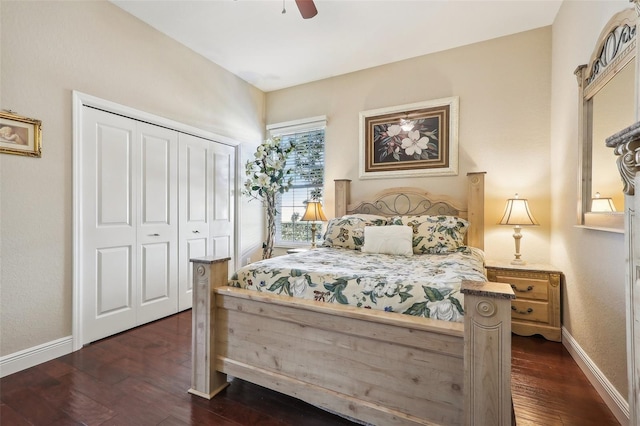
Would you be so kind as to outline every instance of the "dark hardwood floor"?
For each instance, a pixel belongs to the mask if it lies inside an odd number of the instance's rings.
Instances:
[[[238,380],[211,401],[190,395],[186,391],[190,384],[190,355],[191,311],[187,311],[97,342],[73,353],[0,379],[0,424],[5,425],[163,425],[230,425],[291,426],[352,425],[348,421],[292,398]],[[513,336],[513,397],[518,425],[599,425],[614,425],[618,423],[561,344],[534,337]]]

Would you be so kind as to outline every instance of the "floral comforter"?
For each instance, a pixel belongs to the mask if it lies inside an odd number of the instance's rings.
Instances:
[[[462,280],[485,281],[483,252],[478,249],[463,247],[456,252],[448,254],[425,254],[409,256],[364,253],[360,251],[337,248],[322,248],[256,262],[240,269],[232,277],[228,285],[241,288],[331,303],[336,303],[449,321],[462,322],[464,313],[460,287]]]

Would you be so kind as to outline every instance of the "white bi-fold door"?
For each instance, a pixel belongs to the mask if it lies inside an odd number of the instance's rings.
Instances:
[[[235,149],[229,146],[85,106],[83,113],[80,183],[81,193],[80,212],[81,228],[81,261],[82,340],[84,344],[191,307],[191,271],[190,258],[208,255],[233,255],[233,233],[235,170]]]
[[[179,138],[179,157],[180,181],[179,215],[180,219],[179,236],[179,245],[180,265],[189,265],[189,259],[204,256],[231,256],[234,250],[233,238],[235,164],[235,148],[190,135],[180,133]],[[192,267],[180,268],[179,309],[183,310],[192,307]]]
[[[82,252],[83,270],[83,344],[156,319],[177,312],[178,287],[177,224],[177,132],[86,107],[83,114],[82,216],[83,248]]]

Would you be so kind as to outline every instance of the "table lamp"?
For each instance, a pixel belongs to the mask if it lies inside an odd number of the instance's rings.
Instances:
[[[591,212],[606,212],[608,213],[613,212],[617,212],[614,204],[612,198],[606,197],[601,197],[600,193],[596,191],[595,197],[591,201]]]
[[[316,221],[328,221],[323,211],[320,201],[314,200],[307,202],[306,210],[301,220],[306,221],[312,222],[311,229],[312,236],[311,247],[312,249],[316,248],[315,238],[316,228]]]
[[[501,225],[514,225],[514,232],[513,237],[515,241],[515,259],[511,261],[511,264],[518,265],[524,265],[525,261],[521,259],[520,248],[520,240],[522,237],[521,230],[521,226],[540,225],[530,212],[527,199],[519,199],[517,192],[514,198],[508,198],[503,216],[499,223]]]

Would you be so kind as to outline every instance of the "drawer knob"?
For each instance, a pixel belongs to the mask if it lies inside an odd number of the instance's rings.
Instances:
[[[524,290],[517,288],[516,285],[512,284],[511,285],[512,289],[517,292],[521,292],[524,293],[532,291],[534,287],[531,285],[529,286]]]
[[[519,310],[514,306],[511,307],[512,311],[513,311],[519,314],[524,315],[530,314],[534,311],[533,310],[532,308],[529,308],[525,311],[521,311]]]

